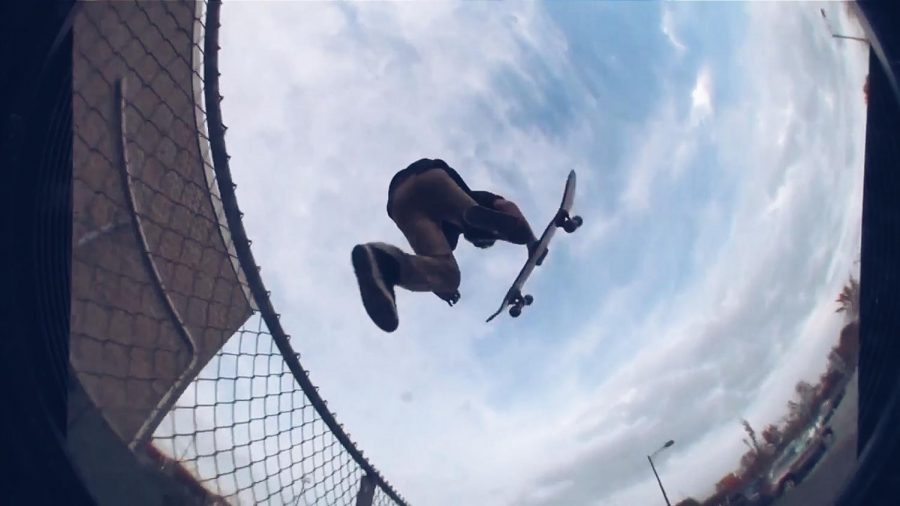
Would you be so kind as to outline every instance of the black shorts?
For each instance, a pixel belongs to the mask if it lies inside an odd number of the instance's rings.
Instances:
[[[487,191],[472,191],[458,173],[443,160],[426,158],[418,160],[396,174],[389,183],[387,210],[389,216],[393,219],[391,212],[394,189],[408,177],[433,169],[440,169],[445,171],[457,185],[471,197],[479,205],[492,208],[495,201],[503,197]],[[459,236],[468,231],[466,231],[451,223],[441,223],[442,230],[452,250],[456,248]],[[483,232],[476,230],[468,230],[469,237],[476,237]]]
[[[492,207],[493,202],[502,197],[490,192],[482,191],[475,191],[471,190],[455,169],[451,167],[444,161],[440,159],[431,159],[423,158],[411,164],[407,167],[394,175],[389,184],[387,209],[388,215],[392,217],[391,212],[391,206],[393,199],[393,191],[400,183],[409,177],[433,169],[440,169],[445,171],[457,185],[475,200],[480,205],[488,207]]]

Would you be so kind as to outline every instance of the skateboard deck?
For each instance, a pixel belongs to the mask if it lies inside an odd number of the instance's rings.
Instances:
[[[571,209],[574,201],[576,186],[576,172],[571,169],[567,179],[564,192],[560,206],[538,240],[537,245],[522,268],[504,297],[499,309],[487,318],[486,322],[490,322],[505,309],[509,307],[509,314],[513,317],[518,317],[525,306],[531,305],[534,299],[532,295],[522,295],[522,289],[536,266],[541,266],[548,251],[548,246],[559,227],[571,234],[582,225],[583,221],[580,216],[570,216]]]

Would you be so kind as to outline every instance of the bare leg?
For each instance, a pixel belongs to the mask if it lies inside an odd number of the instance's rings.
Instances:
[[[393,216],[400,217],[411,212],[421,212],[433,221],[438,222],[445,221],[461,227],[470,226],[498,234],[498,238],[517,244],[528,244],[534,242],[536,238],[529,224],[517,206],[512,202],[502,198],[494,204],[494,209],[481,206],[454,182],[444,170],[434,169],[411,177],[395,189]],[[419,249],[410,241],[417,254],[431,254],[423,249]],[[403,226],[398,223],[402,231]]]
[[[408,254],[396,247],[385,243],[376,242],[357,245],[352,250],[352,261],[364,307],[372,320],[384,331],[391,332],[397,328],[399,323],[394,286],[400,286],[411,291],[432,291],[445,300],[455,302],[460,279],[459,269],[452,254],[433,256]]]
[[[458,288],[460,281],[460,272],[455,258],[439,225],[419,212],[408,216],[398,216],[397,225],[407,238],[416,255],[409,255],[394,247],[392,253],[399,263],[399,272],[396,284],[411,291],[431,291],[437,293],[454,293]]]
[[[455,183],[451,177],[444,171],[439,169],[434,169],[415,175],[411,176],[395,189],[392,213],[401,231],[403,227],[398,221],[406,221],[414,214],[420,214],[438,224],[443,221],[455,224],[459,226],[463,225],[463,214],[467,209],[478,206],[477,202]],[[416,250],[416,254],[429,254],[429,252]],[[446,253],[450,252],[448,245]],[[411,243],[414,249],[417,247]]]
[[[403,259],[398,285],[413,291],[432,291],[446,300],[456,293],[460,282],[460,273],[450,246],[441,228],[442,221],[459,225],[463,224],[463,215],[468,208],[477,207],[477,203],[456,184],[443,170],[435,169],[410,177],[395,189],[392,213],[395,222],[408,241],[415,254]]]

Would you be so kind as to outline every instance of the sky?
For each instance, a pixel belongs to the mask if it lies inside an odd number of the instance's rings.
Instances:
[[[857,36],[860,31],[840,4],[559,2],[295,3],[231,2],[223,5],[220,64],[226,137],[240,207],[265,283],[306,370],[366,456],[411,504],[633,505],[659,502],[659,490],[645,458],[669,439],[676,443],[654,459],[672,501],[709,494],[717,480],[737,467],[743,448],[741,418],[760,428],[782,417],[796,381],[819,376],[842,323],[833,300],[858,265],[865,116],[866,48],[857,42],[833,40],[818,11],[825,8],[836,31]],[[526,285],[536,300],[517,320],[504,315],[486,324],[527,255],[523,247],[503,244],[481,251],[463,242],[455,252],[462,272],[461,300],[453,309],[433,295],[397,290],[400,329],[389,335],[373,326],[361,304],[349,256],[353,245],[373,240],[410,247],[385,212],[388,182],[395,172],[421,157],[445,159],[473,188],[489,190],[515,201],[537,230],[554,214],[569,169],[579,174],[575,210],[586,222],[577,233],[556,235],[546,260]]]

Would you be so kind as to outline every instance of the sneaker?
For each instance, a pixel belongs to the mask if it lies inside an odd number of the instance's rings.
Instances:
[[[352,251],[352,262],[358,282],[363,303],[368,314],[375,324],[386,332],[392,332],[397,329],[399,323],[395,295],[393,287],[397,278],[398,263],[390,254],[372,244],[356,245]]]

